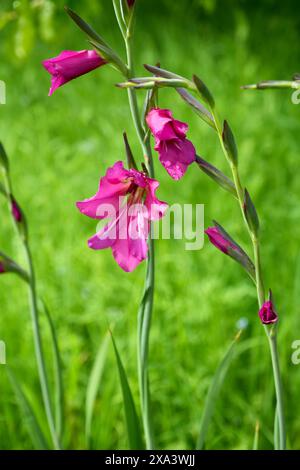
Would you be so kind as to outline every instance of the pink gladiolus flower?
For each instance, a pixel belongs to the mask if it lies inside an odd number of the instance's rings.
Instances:
[[[22,220],[22,213],[20,208],[15,200],[13,198],[11,206],[11,211],[14,218],[16,222],[20,223]]]
[[[217,227],[209,227],[205,232],[208,236],[211,243],[224,253],[228,255],[228,249],[232,249],[235,250],[237,249],[236,245],[235,245],[228,240],[224,238],[220,231],[219,231]]]
[[[278,316],[275,310],[273,305],[272,300],[267,300],[263,305],[259,311],[259,316],[263,324],[269,324],[276,323],[278,319]]]
[[[169,205],[157,199],[155,194],[159,184],[156,180],[150,178],[145,174],[133,169],[128,170],[124,168],[122,162],[118,161],[112,167],[108,169],[105,176],[101,178],[99,188],[96,194],[92,197],[76,204],[81,213],[95,219],[111,219],[108,224],[88,240],[89,247],[96,250],[110,248],[116,261],[125,272],[132,272],[142,260],[146,259],[148,249],[147,242],[150,226],[150,221],[161,219]]]
[[[146,121],[155,139],[155,148],[158,152],[160,161],[172,178],[178,180],[184,175],[189,165],[195,161],[196,157],[195,149],[192,143],[185,137],[188,129],[188,125],[180,121],[173,119],[171,111],[166,109],[154,108],[147,114]]]
[[[44,67],[51,75],[51,85],[48,96],[51,96],[56,89],[68,82],[97,68],[107,63],[107,61],[100,56],[96,51],[92,50],[72,51],[67,50],[61,52],[58,56],[44,61],[42,63]]]

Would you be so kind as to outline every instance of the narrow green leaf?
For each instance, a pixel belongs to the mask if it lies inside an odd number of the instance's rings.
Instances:
[[[232,194],[236,197],[237,197],[237,195],[235,187],[233,182],[228,177],[215,167],[211,164],[203,159],[199,156],[196,156],[196,162],[201,170],[217,183],[220,186],[224,189]]]
[[[176,79],[185,80],[184,77],[183,77],[179,75],[157,66],[153,66],[148,64],[144,64],[145,69],[154,75],[159,76],[157,77],[162,77],[170,79]]]
[[[239,339],[241,335],[241,330],[236,336],[230,345],[217,369],[209,388],[206,398],[202,415],[200,426],[200,431],[197,443],[197,449],[202,450],[204,446],[205,441],[209,425],[211,421],[214,411],[216,403],[222,386],[224,382],[230,365],[234,356],[235,350]]]
[[[102,57],[106,60],[120,72],[125,76],[127,77],[127,73],[128,71],[126,66],[122,60],[115,51],[108,46],[107,45],[103,45],[93,40],[89,40],[89,43],[99,52]]]
[[[93,417],[94,408],[96,399],[100,386],[102,378],[106,360],[109,341],[109,335],[107,334],[104,339],[100,344],[98,350],[88,381],[86,396],[85,411],[85,430],[86,440],[88,448],[90,448],[91,442],[92,421]]]
[[[122,361],[120,356],[114,339],[112,333],[111,334],[112,341],[117,363],[120,381],[123,397],[124,407],[126,420],[128,435],[130,450],[140,450],[144,449],[143,439],[142,439],[140,422],[137,414],[133,398],[127,377]]]
[[[192,108],[200,118],[216,131],[216,128],[212,114],[191,94],[185,89],[181,88],[177,88],[176,91],[187,104],[192,107]]]
[[[211,113],[192,95],[184,88],[179,88],[176,88],[176,90],[181,97],[186,103],[190,105],[197,114],[202,119],[209,125],[216,130],[216,129],[213,117]],[[179,75],[169,71],[156,66],[153,66],[148,64],[144,64],[145,69],[156,76],[163,77],[169,79],[173,79],[186,80],[185,78]]]
[[[256,209],[248,191],[245,188],[244,197],[244,205],[243,207],[246,219],[248,223],[250,229],[253,234],[257,236],[259,231],[259,220]]]
[[[4,254],[5,253],[0,252],[0,261],[4,268],[7,273],[11,272],[16,274],[27,283],[29,282],[29,274],[15,262],[10,258]]]
[[[253,450],[258,450],[259,440],[259,436],[260,426],[259,421],[256,422],[255,431],[253,445]]]
[[[131,149],[129,144],[126,132],[124,132],[123,135],[124,142],[126,154],[128,168],[132,168],[137,169],[137,166]]]
[[[193,75],[193,81],[200,95],[204,101],[208,104],[210,108],[214,108],[215,104],[214,99],[210,91],[203,81],[198,77],[195,75]]]
[[[55,379],[55,418],[56,432],[59,440],[61,440],[63,430],[64,412],[64,392],[62,374],[62,362],[58,342],[55,327],[48,308],[44,301],[43,302],[44,311],[49,325],[53,354],[53,360]]]
[[[21,386],[13,373],[10,368],[7,367],[7,373],[16,397],[18,403],[24,418],[24,422],[28,430],[33,444],[36,449],[41,450],[45,450],[49,449],[46,439],[40,427],[34,412]]]
[[[224,145],[229,159],[233,165],[237,166],[238,162],[238,152],[234,136],[232,131],[227,121],[225,119],[224,123],[222,136]]]
[[[7,196],[4,186],[3,187],[2,183],[0,183],[0,193],[4,196],[6,197]]]
[[[6,152],[2,143],[0,141],[0,166],[2,166],[6,172],[9,168],[9,161]]]
[[[274,420],[274,450],[280,450],[280,440],[279,427],[278,410],[276,405]]]
[[[64,7],[66,12],[79,28],[93,40],[98,43],[104,46],[108,47],[107,43],[104,40],[89,24],[85,21],[74,11],[68,7]]]

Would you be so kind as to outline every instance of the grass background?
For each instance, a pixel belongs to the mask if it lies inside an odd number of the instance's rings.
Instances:
[[[57,55],[61,49],[86,49],[85,39],[62,11],[63,2],[5,2],[1,4],[0,79],[7,83],[7,104],[0,107],[0,137],[10,157],[15,195],[27,214],[40,294],[47,300],[56,326],[63,356],[66,399],[65,448],[84,449],[84,406],[87,380],[99,345],[103,340],[108,323],[112,324],[136,400],[138,396],[136,369],[136,314],[142,291],[145,263],[130,275],[122,272],[108,251],[94,252],[87,248],[86,240],[94,231],[95,223],[81,215],[75,208],[76,201],[94,194],[99,178],[114,161],[124,158],[122,132],[126,130],[136,157],[141,153],[129,115],[126,93],[113,86],[121,77],[107,66],[72,82],[48,97],[49,77],[40,64],[43,59]],[[237,138],[242,178],[253,196],[262,222],[262,255],[266,285],[272,287],[280,317],[279,349],[284,383],[289,448],[300,449],[299,367],[291,364],[292,342],[300,337],[299,298],[300,294],[299,107],[291,104],[291,91],[241,92],[240,85],[263,79],[284,79],[299,71],[299,5],[297,1],[277,2],[214,1],[150,2],[141,0],[137,13],[135,51],[138,76],[144,74],[141,64],[161,62],[162,66],[186,76],[197,73],[213,91],[220,114],[229,120]],[[256,419],[261,423],[259,446],[267,450],[272,447],[274,395],[269,355],[263,330],[258,320],[255,290],[242,270],[207,243],[201,251],[186,251],[182,240],[159,240],[157,244],[157,280],[150,350],[150,375],[156,441],[159,448],[194,448],[206,392],[217,365],[236,331],[239,320],[245,317],[249,323],[241,341],[253,341],[253,346],[235,360],[226,379],[208,435],[207,449],[247,449],[252,447]],[[22,383],[44,427],[34,354],[26,288],[13,276],[0,276],[0,337],[7,345],[7,362]],[[179,183],[174,182],[156,160],[156,174],[161,183],[158,197],[170,203],[205,203],[206,226],[214,217],[250,251],[237,206],[231,197],[218,188],[194,166]],[[121,392],[113,353],[110,348],[97,401],[93,426],[93,448],[127,448]],[[172,108],[176,117],[190,124],[189,135],[200,155],[225,171],[226,166],[215,135],[180,99],[172,89],[160,93],[160,106]],[[0,369],[0,449],[30,449],[32,445],[10,386],[4,365]],[[74,1],[68,2],[123,54],[122,44],[109,0]],[[23,258],[10,223],[5,203],[0,200],[1,223],[0,248],[22,263]],[[46,325],[42,321],[45,350],[50,364],[51,358],[50,341]],[[13,18],[4,25],[10,11]]]

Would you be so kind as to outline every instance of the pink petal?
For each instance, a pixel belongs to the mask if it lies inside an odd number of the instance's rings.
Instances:
[[[108,169],[104,177],[101,178],[98,191],[93,197],[77,202],[76,205],[81,212],[89,217],[97,219],[102,219],[106,217],[112,217],[117,215],[122,201],[122,197],[126,194],[131,184],[130,176],[131,176],[129,171],[124,169],[122,161],[117,161],[112,167]],[[109,211],[109,205],[111,205],[110,214],[105,215],[104,209]]]
[[[155,137],[157,141],[162,141],[177,138],[175,131],[172,126],[172,114],[170,110],[164,109],[154,108],[147,114],[146,121],[152,133]]]
[[[147,208],[148,214],[149,219],[153,221],[158,220],[165,215],[165,213],[169,207],[167,203],[160,201],[156,196],[156,191],[159,186],[159,182],[156,180],[148,178],[148,190],[146,198],[144,203],[146,208]]]
[[[188,167],[191,163],[195,161],[196,156],[195,149],[192,143],[188,139],[183,140],[179,140],[161,143],[157,149],[159,153],[159,158],[162,164],[173,179],[178,180],[184,175]]]

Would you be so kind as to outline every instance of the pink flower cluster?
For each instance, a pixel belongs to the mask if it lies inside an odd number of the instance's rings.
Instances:
[[[96,219],[110,219],[106,226],[97,232],[88,242],[89,247],[96,250],[107,248],[111,248],[114,258],[122,269],[126,271],[133,271],[137,265],[147,257],[148,248],[147,243],[151,221],[161,219],[169,205],[156,199],[156,191],[159,185],[158,181],[150,178],[145,172],[134,169],[125,169],[122,162],[116,162],[101,179],[98,191],[93,197],[77,203],[78,209],[87,216]],[[178,180],[184,175],[189,165],[195,161],[196,153],[193,144],[186,137],[188,125],[173,118],[170,110],[154,108],[147,114],[146,121],[155,139],[155,146],[162,164],[173,179]],[[82,51],[63,51],[56,57],[44,61],[43,65],[52,77],[49,95],[66,83],[107,63],[95,50],[84,50]],[[134,5],[134,1],[127,1],[129,8]]]

